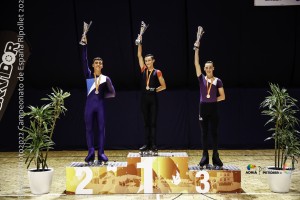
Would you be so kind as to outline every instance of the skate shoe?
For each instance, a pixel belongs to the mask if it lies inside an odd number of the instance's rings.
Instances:
[[[95,158],[95,153],[94,148],[90,148],[88,152],[88,154],[85,159],[85,162],[91,164],[94,162]]]
[[[150,149],[150,155],[153,156],[158,156],[158,150],[156,146],[157,145],[153,145]]]
[[[204,166],[208,166],[209,164],[209,156],[208,151],[204,151],[202,155],[202,157],[199,163],[199,165],[202,169],[203,167]]]
[[[213,164],[216,169],[222,168],[223,164],[219,157],[219,155],[216,151],[216,153],[213,153],[213,157],[212,158]]]
[[[145,145],[140,148],[139,149],[139,154],[143,156],[146,155],[148,155],[149,148],[148,145]]]
[[[103,153],[99,153],[101,154],[98,154],[98,164],[102,165],[106,165],[108,161],[108,160],[107,156]]]

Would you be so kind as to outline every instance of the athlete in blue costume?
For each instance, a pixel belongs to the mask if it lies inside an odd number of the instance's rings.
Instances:
[[[101,71],[103,67],[103,60],[99,57],[94,58],[92,66],[94,70],[93,74],[89,68],[87,56],[87,45],[86,45],[82,45],[82,63],[87,86],[87,96],[84,115],[86,128],[86,138],[88,149],[88,154],[84,161],[89,162],[94,162],[95,158],[94,135],[93,126],[94,117],[96,117],[98,128],[98,162],[107,162],[108,160],[107,156],[104,154],[105,134],[105,115],[104,98],[110,98],[115,97],[115,90],[109,77],[102,74]],[[87,39],[85,35],[84,40],[86,44],[87,44]]]
[[[199,54],[200,40],[198,44],[196,40],[194,47],[195,52],[194,57],[194,63],[197,77],[198,77],[200,89],[200,96],[199,117],[202,134],[202,138],[203,152],[202,158],[199,164],[202,167],[209,164],[208,145],[208,138],[209,126],[213,141],[213,158],[212,156],[213,165],[217,167],[222,167],[223,164],[219,157],[218,150],[218,124],[219,120],[218,111],[218,107],[217,102],[225,100],[225,94],[222,81],[218,78],[213,75],[214,67],[212,60],[205,63],[204,69],[206,76],[203,75],[201,69],[199,61]]]
[[[141,71],[142,78],[141,87],[142,92],[141,101],[141,106],[144,119],[145,137],[145,141],[144,145],[139,149],[142,155],[148,151],[152,155],[158,155],[156,144],[156,126],[158,106],[157,93],[162,91],[166,89],[166,84],[161,71],[154,68],[154,64],[155,60],[153,54],[147,54],[143,59],[142,52],[142,45],[140,42],[138,45],[138,52],[137,54]],[[139,36],[140,41],[142,41],[140,34]]]

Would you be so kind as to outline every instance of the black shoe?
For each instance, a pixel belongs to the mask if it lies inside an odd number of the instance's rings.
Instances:
[[[158,150],[156,146],[157,145],[152,145],[150,149],[150,152],[151,156],[158,156]]]
[[[152,145],[150,149],[151,150],[154,152],[158,152],[158,150],[156,146],[157,145]]]
[[[208,151],[204,151],[200,162],[199,164],[202,168],[204,165],[208,165],[209,163],[209,156]]]
[[[219,155],[216,151],[216,153],[213,153],[212,162],[213,160],[213,165],[216,166],[222,167],[223,165],[223,164],[219,157]]]
[[[148,145],[146,145],[142,146],[140,149],[139,147],[139,151],[145,151],[149,150],[149,149]]]
[[[92,149],[89,149],[88,154],[85,159],[85,162],[89,163],[90,162],[94,162],[95,158],[95,153],[94,148],[90,148]]]

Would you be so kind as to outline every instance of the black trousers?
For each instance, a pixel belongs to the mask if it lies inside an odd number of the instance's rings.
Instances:
[[[156,126],[157,116],[158,106],[158,102],[157,98],[156,93],[151,94],[147,93],[143,93],[141,99],[141,108],[144,120],[145,134],[145,144],[149,146],[149,147],[156,146]]]
[[[208,139],[209,131],[210,131],[212,138],[212,144],[213,150],[214,152],[218,151],[218,126],[219,122],[218,111],[218,107],[217,102],[212,102],[214,103],[200,103],[199,110],[199,118],[200,126],[202,134],[202,143],[203,151],[207,151],[208,149]]]

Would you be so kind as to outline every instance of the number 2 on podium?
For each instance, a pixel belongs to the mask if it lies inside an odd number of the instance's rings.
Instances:
[[[93,174],[91,169],[87,167],[75,167],[76,175],[78,178],[84,175],[83,174],[84,172],[86,176],[85,177],[80,183],[77,187],[75,193],[76,194],[93,194],[93,189],[84,189],[88,183],[92,180]]]

